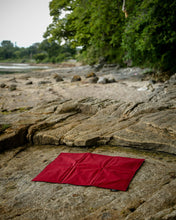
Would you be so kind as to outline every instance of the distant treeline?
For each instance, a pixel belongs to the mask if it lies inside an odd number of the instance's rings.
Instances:
[[[5,40],[1,42],[0,47],[0,61],[3,62],[20,62],[24,63],[26,62],[47,63],[57,63],[68,60],[74,58],[74,57],[76,53],[76,49],[74,49],[67,45],[62,46],[55,42],[49,42],[49,41],[45,39],[40,43],[35,43],[29,47],[26,48],[22,47],[14,46],[12,42],[10,41]]]

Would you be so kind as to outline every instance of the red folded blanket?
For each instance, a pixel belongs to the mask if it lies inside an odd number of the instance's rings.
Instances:
[[[61,153],[58,157],[45,168],[40,174],[35,177],[32,181],[37,181],[57,183],[61,183],[77,185],[89,186],[93,186],[112,189],[126,191],[133,177],[144,161],[144,159],[126,158],[127,157],[110,156],[88,153]]]

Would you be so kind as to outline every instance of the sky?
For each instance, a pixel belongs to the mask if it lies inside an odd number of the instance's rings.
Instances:
[[[49,14],[49,2],[52,0],[0,0],[0,43],[4,40],[10,40],[15,46],[15,42],[18,47],[28,47],[37,42],[41,42],[43,39],[43,34],[46,30],[47,26],[53,21]]]

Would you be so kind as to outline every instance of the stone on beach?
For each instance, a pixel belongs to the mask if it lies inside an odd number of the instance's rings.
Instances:
[[[78,75],[74,75],[71,80],[71,82],[74,82],[81,81],[81,77]]]

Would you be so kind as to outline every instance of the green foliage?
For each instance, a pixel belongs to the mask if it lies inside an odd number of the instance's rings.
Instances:
[[[122,10],[122,0],[52,0],[50,3],[50,13],[53,18],[53,22],[49,26],[44,36],[52,41],[62,42],[64,39],[67,43],[69,42],[73,47],[82,46],[82,49],[78,57],[89,64],[97,63],[100,57],[104,57],[107,62],[118,62],[122,64],[131,60],[133,65],[150,66],[158,69],[176,71],[176,62],[175,58],[176,50],[176,36],[175,15],[176,1],[170,0],[166,1],[162,0],[126,0],[126,8],[128,15],[126,19]],[[62,16],[62,11],[66,11],[66,16]]]
[[[78,57],[84,61],[86,61],[90,64],[98,62],[98,58],[102,56],[107,58],[112,56],[112,50],[117,51],[113,55],[113,59],[118,57],[121,44],[121,33],[123,30],[124,16],[121,10],[121,1],[101,0],[95,0],[91,1],[89,0],[61,1],[53,0],[50,4],[50,11],[53,18],[53,22],[48,28],[44,36],[52,40],[56,40],[59,42],[65,41],[70,43],[74,47],[83,46],[82,52]],[[61,14],[62,10],[67,11],[66,16],[62,18]]]
[[[20,48],[16,46],[15,47],[11,41],[3,41],[1,42],[0,51],[0,60],[3,61],[12,61],[17,62],[21,61],[22,62],[24,60],[28,60],[32,59],[33,55],[37,54],[39,51],[38,52],[39,43],[36,43],[31,46],[27,48]]]
[[[57,43],[54,41],[50,41],[50,42],[46,39],[39,43],[35,43],[29,47],[28,48],[24,48],[14,47],[12,43],[9,41],[4,41],[1,43],[0,50],[0,61],[7,61],[20,62],[33,61],[33,57],[35,59],[37,63],[47,63],[51,62],[53,63],[60,62],[73,58],[76,52],[76,50],[72,48],[68,45],[66,44],[62,46]]]
[[[76,50],[72,48],[68,45],[66,44],[62,46],[58,43],[54,41],[49,41],[46,39],[40,44],[39,48],[48,55],[48,60],[53,63],[60,62],[73,58],[76,52]]]
[[[3,59],[9,59],[10,57],[14,57],[13,50],[13,44],[9,41],[5,41],[5,40],[1,42],[0,54],[0,58]]]
[[[126,52],[125,59],[131,59],[135,65],[149,65],[156,68],[164,71],[168,70],[175,71],[176,69],[176,59],[174,54],[176,54],[176,37],[175,14],[176,2],[169,0],[167,2],[162,0],[145,0],[139,1],[134,10],[130,16],[126,24],[122,39],[122,46]]]
[[[40,63],[47,58],[47,54],[45,53],[36,53],[38,54],[34,55],[34,59],[35,59],[37,63]]]

